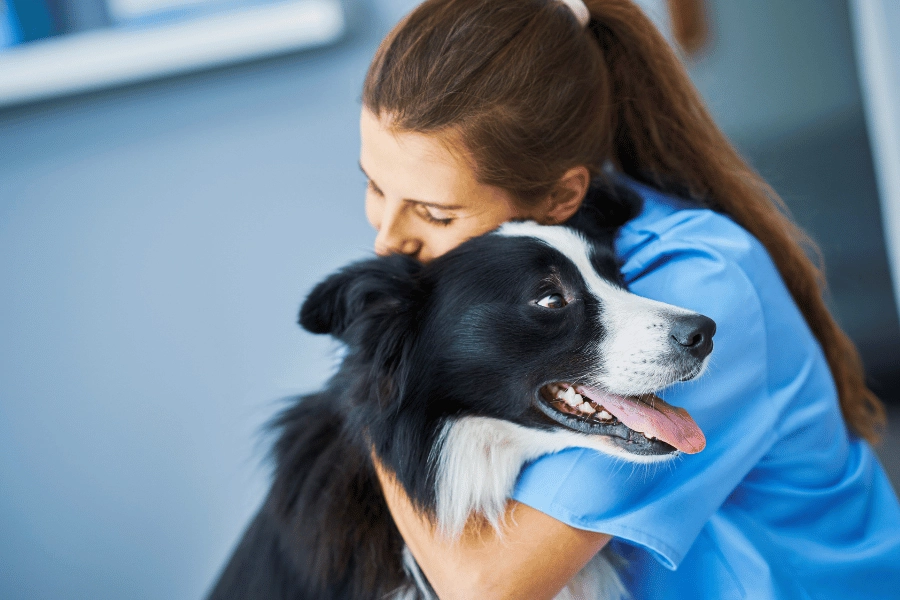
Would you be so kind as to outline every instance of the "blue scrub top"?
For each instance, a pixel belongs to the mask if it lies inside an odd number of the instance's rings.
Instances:
[[[571,449],[540,458],[522,470],[513,498],[572,526],[614,535],[613,547],[630,562],[624,578],[635,599],[875,599],[900,598],[900,505],[870,445],[847,431],[838,404],[836,390],[825,357],[762,244],[724,215],[694,207],[624,177],[620,180],[644,198],[643,212],[621,230],[615,246],[630,290],[639,295],[698,311],[716,320],[715,348],[707,372],[698,380],[677,384],[658,394],[669,403],[686,408],[706,435],[707,445],[703,452],[656,465],[636,465],[586,449]]]

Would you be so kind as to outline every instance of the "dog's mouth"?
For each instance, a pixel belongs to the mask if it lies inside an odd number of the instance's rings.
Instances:
[[[640,397],[619,396],[597,388],[561,382],[544,385],[540,390],[537,406],[547,416],[565,427],[590,435],[605,435],[624,450],[634,454],[649,455],[671,454],[679,450],[691,454],[699,452],[705,447],[705,436],[684,408],[671,406],[653,394]]]

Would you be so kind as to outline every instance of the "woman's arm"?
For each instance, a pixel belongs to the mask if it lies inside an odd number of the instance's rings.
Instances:
[[[609,535],[576,529],[526,505],[513,501],[508,503],[502,537],[498,536],[491,525],[472,518],[458,541],[450,541],[440,536],[430,522],[414,509],[406,493],[393,476],[376,461],[376,468],[390,511],[407,545],[441,600],[504,600],[508,599],[551,600],[565,585],[610,539]]]

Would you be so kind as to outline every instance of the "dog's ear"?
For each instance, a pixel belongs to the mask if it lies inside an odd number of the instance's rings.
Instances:
[[[308,295],[301,308],[298,322],[305,330],[318,334],[330,334],[343,340],[346,332],[362,318],[378,321],[410,310],[417,296],[417,275],[421,268],[421,264],[408,256],[392,255],[387,257],[364,260],[347,266],[318,284]]]

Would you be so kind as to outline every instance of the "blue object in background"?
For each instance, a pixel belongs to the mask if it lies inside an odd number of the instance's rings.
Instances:
[[[5,0],[0,0],[0,49],[18,44],[21,40],[21,36],[18,25],[18,21],[14,12],[10,4]]]
[[[50,37],[58,33],[57,29],[54,23],[48,6],[45,2],[38,0],[7,0],[16,15],[21,34],[21,42],[27,42]]]

